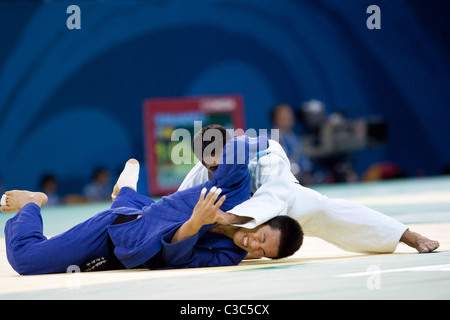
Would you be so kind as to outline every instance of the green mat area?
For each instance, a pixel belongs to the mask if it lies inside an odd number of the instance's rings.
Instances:
[[[411,194],[436,191],[450,191],[450,177],[446,176],[441,176],[437,177],[412,179],[403,179],[366,183],[340,184],[312,186],[312,188],[325,195],[331,198],[341,198],[374,197]],[[403,203],[400,205],[391,204],[383,205],[370,205],[370,207],[394,218],[406,224],[428,222],[450,222],[450,196],[447,202],[431,203],[419,204],[415,203],[410,205]],[[96,204],[76,205],[72,205],[53,207],[43,207],[42,214],[44,225],[44,233],[49,236],[58,234],[83,221],[101,211],[109,208],[110,203],[94,203]],[[16,213],[0,213],[0,237],[4,237],[3,231],[6,221]]]

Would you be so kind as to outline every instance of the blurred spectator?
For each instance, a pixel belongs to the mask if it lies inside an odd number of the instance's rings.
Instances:
[[[311,178],[312,164],[308,158],[304,155],[302,145],[301,138],[298,134],[294,132],[295,122],[295,115],[290,105],[282,103],[275,106],[271,113],[271,119],[273,124],[273,128],[279,129],[278,141],[285,151],[291,163],[291,171],[302,184],[311,184]],[[276,136],[271,138],[276,139]]]
[[[94,202],[101,201],[110,201],[111,199],[112,187],[110,181],[110,173],[104,168],[99,168],[94,171],[92,182],[85,186],[84,191],[84,195],[88,201]]]
[[[58,189],[58,183],[56,177],[50,174],[46,174],[41,178],[40,185],[40,190],[46,194],[48,198],[47,205],[51,206],[55,205],[59,205],[61,202],[61,200],[59,196],[57,191]]]

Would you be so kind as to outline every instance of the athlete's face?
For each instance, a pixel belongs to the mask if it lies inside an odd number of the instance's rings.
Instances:
[[[211,156],[203,157],[203,164],[208,170],[212,175],[218,167],[220,162],[220,155],[213,155],[215,156]]]
[[[258,227],[253,229],[240,228],[235,232],[233,240],[236,245],[245,250],[254,258],[260,258],[264,257],[271,258],[277,257],[281,234],[280,230],[271,228],[269,225],[262,225]]]

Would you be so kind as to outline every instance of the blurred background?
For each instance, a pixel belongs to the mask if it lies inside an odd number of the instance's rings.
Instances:
[[[450,2],[446,0],[319,0],[315,1],[289,0],[195,0],[104,1],[0,1],[0,189],[46,190],[54,204],[103,200],[110,195],[114,183],[126,160],[132,156],[142,163],[139,192],[149,193],[146,177],[147,173],[143,103],[148,98],[220,95],[240,95],[245,129],[280,129],[280,140],[291,158],[293,171],[305,185],[430,176],[450,173]],[[380,7],[381,29],[368,29],[366,23],[371,14],[365,11],[372,3]],[[70,4],[80,7],[80,29],[68,29],[67,24],[73,13],[66,10]]]

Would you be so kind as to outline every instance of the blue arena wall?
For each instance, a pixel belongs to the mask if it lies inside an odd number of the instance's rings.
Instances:
[[[389,122],[389,141],[386,146],[358,153],[355,159],[360,174],[371,163],[386,160],[398,162],[409,175],[440,173],[444,165],[450,162],[450,60],[449,1],[386,0],[254,1],[167,1],[96,1],[0,2],[0,174],[5,188],[36,189],[41,175],[50,171],[60,179],[68,192],[90,179],[94,167],[104,166],[114,172],[120,169],[127,158],[134,157],[143,161],[144,153],[142,114],[142,100],[152,97],[239,93],[245,98],[247,128],[270,128],[269,111],[278,102],[288,102],[295,107],[310,99],[323,100],[329,112],[344,111],[349,117],[382,116]],[[367,7],[375,3],[381,8],[381,30],[370,30],[366,27]],[[81,8],[81,30],[68,30],[66,8],[72,3]]]

